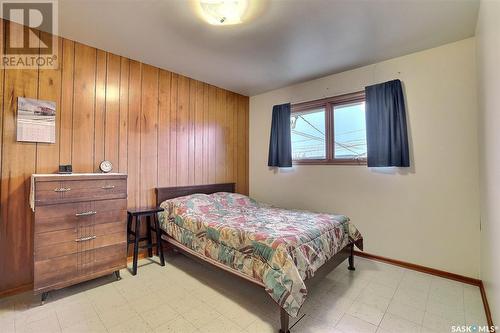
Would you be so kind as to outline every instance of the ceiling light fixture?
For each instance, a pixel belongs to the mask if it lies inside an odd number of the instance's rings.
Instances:
[[[200,8],[201,6],[202,15],[207,22],[213,25],[229,25],[240,24],[248,8],[248,0],[199,0]]]

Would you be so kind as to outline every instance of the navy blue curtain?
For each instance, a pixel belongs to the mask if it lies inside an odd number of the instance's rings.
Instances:
[[[292,167],[291,144],[291,130],[290,125],[291,107],[290,102],[286,104],[278,105],[273,106],[272,117],[268,162],[268,166],[273,167]]]
[[[366,113],[367,151],[368,167],[410,167],[407,127],[405,105],[401,82],[400,80],[393,80],[387,82],[366,87],[365,89],[366,101]]]

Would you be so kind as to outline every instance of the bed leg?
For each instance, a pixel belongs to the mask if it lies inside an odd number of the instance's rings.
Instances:
[[[290,333],[289,328],[289,316],[283,308],[280,308],[280,317],[281,327],[279,332],[282,333]]]
[[[354,271],[355,270],[354,261],[354,244],[351,244],[350,249],[350,254],[348,259],[349,267],[348,265],[348,270]]]

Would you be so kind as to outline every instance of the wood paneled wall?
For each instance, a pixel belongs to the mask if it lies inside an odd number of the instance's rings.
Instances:
[[[114,171],[128,173],[128,197],[129,207],[155,204],[154,187],[225,182],[236,182],[238,192],[248,194],[248,98],[190,78],[103,51],[67,39],[59,38],[59,70],[0,70],[0,136],[1,140],[0,227],[0,294],[18,288],[25,288],[32,283],[32,243],[33,217],[29,205],[30,177],[32,173],[55,173],[60,164],[72,164],[74,172],[95,172],[103,159],[113,162]],[[18,96],[56,101],[56,144],[28,143],[16,142],[16,123],[17,101]]]

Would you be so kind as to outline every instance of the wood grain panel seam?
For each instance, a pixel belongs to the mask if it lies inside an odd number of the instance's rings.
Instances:
[[[177,76],[176,81],[176,89],[175,93],[176,97],[176,102],[174,110],[175,114],[175,118],[174,116],[175,122],[174,124],[175,128],[175,133],[176,141],[174,146],[175,148],[175,154],[172,154],[172,151],[171,153],[175,158],[176,172],[177,170],[177,164],[178,160],[177,155],[177,145],[178,125],[178,115],[179,95],[179,76]],[[175,176],[173,180],[176,185],[178,184],[178,174],[179,173],[175,172]]]
[[[140,63],[140,100],[139,121],[139,157],[138,162],[139,160],[139,165],[137,166],[139,179],[138,178],[139,190],[139,206],[141,202],[141,198],[142,178],[140,174],[142,161],[142,128],[143,106],[143,97],[142,99],[143,93],[143,70],[143,65],[144,64]]]
[[[107,125],[107,114],[108,110],[107,99],[108,88],[109,66],[109,59],[110,53],[106,52],[105,80],[104,85],[104,104],[103,125],[103,156],[105,161],[106,159],[106,153],[107,151],[106,146],[107,128],[106,123]]]
[[[157,126],[156,139],[156,153],[157,151],[156,158],[156,187],[159,187],[159,151],[160,129],[160,71],[162,70],[158,70],[157,79],[157,110],[156,115],[157,123],[156,121]]]
[[[40,86],[39,88],[40,80],[40,67],[37,63],[37,76],[36,95],[37,99],[41,98],[39,96]],[[37,157],[38,155],[39,144],[37,141],[35,144],[35,164],[34,162],[35,171],[36,173],[38,161]],[[40,31],[37,31],[38,45],[38,55],[40,55]]]
[[[120,105],[121,99],[121,95],[122,65],[122,58],[121,56],[119,57],[120,63],[119,69],[118,90],[118,96],[117,94],[118,102],[118,145],[117,149],[118,155],[117,153],[118,158],[116,167],[116,171],[119,171],[120,163],[120,138],[121,118]],[[105,158],[106,156],[106,149],[105,151]]]
[[[189,79],[188,84],[188,101],[187,134],[188,132],[187,139],[187,147],[188,145],[187,153],[188,151],[187,158],[188,171],[187,176],[187,184],[194,183],[195,176],[194,178],[194,168],[192,168],[192,159],[194,152],[194,133],[193,126],[194,122],[192,118],[192,111],[193,113],[192,104],[193,103],[192,96],[192,81],[193,80]]]
[[[63,128],[61,118],[62,113],[63,89],[64,84],[63,79],[63,74],[64,52],[64,42],[62,38],[61,40],[61,47],[59,51],[59,55],[60,77],[60,83],[59,92],[60,96],[59,103],[59,111],[60,125],[58,129],[59,133],[58,134],[59,142],[57,142],[58,148],[58,164],[61,165],[61,141]]]
[[[249,195],[249,101],[248,97],[244,97],[245,102],[246,100],[245,107],[245,127],[244,125],[245,133],[245,139],[246,143],[244,152],[245,156],[245,190],[244,194]]]
[[[64,54],[63,50],[64,44],[63,39],[61,38],[59,54],[59,64],[60,68],[59,72],[60,78],[59,77],[60,82],[59,93],[59,106],[60,114],[61,115],[62,111],[62,106],[63,76],[63,68]],[[61,165],[61,136],[63,129],[61,118],[62,117],[60,115],[59,117],[59,123],[58,134],[59,142],[57,143],[58,147],[58,164]]]
[[[98,61],[99,57],[99,53],[96,49],[95,56],[95,60],[94,83],[94,129],[93,133],[94,137],[92,148],[93,149],[92,158],[92,165],[93,171],[98,171],[95,170],[96,162],[96,145],[99,144],[96,140],[97,130],[96,132],[97,117],[96,117],[98,109],[98,104],[97,106],[99,90],[98,89],[98,77],[99,63]],[[106,103],[106,99],[107,65],[107,61],[108,55],[106,52],[105,62],[105,66],[104,89],[104,108],[102,117],[104,122],[103,125],[103,142],[105,137],[105,121]]]
[[[188,109],[187,116],[188,114],[187,128],[188,138],[187,147],[188,145],[187,153],[188,151],[187,158],[188,172],[187,176],[188,184],[193,182],[195,178],[194,175],[194,170],[195,169],[191,170],[191,166],[192,161],[191,160],[193,152],[192,149],[193,149],[191,141],[193,140],[194,131],[192,127],[193,123],[192,114],[192,85],[192,81],[190,78],[188,81]],[[194,176],[191,178],[191,174]]]
[[[128,133],[130,125],[129,121],[130,117],[130,68],[130,61],[127,61],[128,65],[128,69],[127,88],[127,116],[126,114],[127,120],[127,127],[125,132],[127,135],[126,134],[127,143],[126,147],[127,155],[126,166],[127,164],[127,171],[128,173],[129,157],[128,149],[129,145],[129,135]]]
[[[72,102],[71,113],[71,140],[70,159],[71,163],[69,164],[73,164],[73,156],[74,134],[74,117],[75,99],[74,95],[75,89],[75,77],[76,65],[75,67],[76,61],[76,43],[77,42],[73,43],[73,53],[72,74],[72,99],[71,104]]]
[[[156,103],[156,119],[155,123],[156,137],[156,150],[155,148],[156,154],[156,176],[155,185],[157,188],[159,180],[158,173],[158,157],[159,153],[158,149],[159,133],[159,106],[160,96],[159,92],[160,74],[160,69],[155,67],[156,75],[157,86]],[[152,201],[147,205],[153,205]],[[153,198],[154,200],[154,196],[153,194]]]
[[[126,149],[127,153],[127,158],[126,163],[127,167],[127,171],[128,173],[129,158],[129,154],[128,150],[129,144],[129,133],[130,121],[129,123],[130,117],[130,85],[131,69],[130,71],[131,65],[129,60],[128,63],[128,69],[127,88],[127,128],[125,132],[126,133],[127,141]]]
[[[92,167],[94,170],[95,166],[96,136],[96,117],[97,101],[98,97],[97,96],[98,92],[97,88],[98,82],[97,80],[98,76],[98,53],[96,49],[95,56],[95,60],[94,81],[94,108],[93,112],[94,116],[93,118],[94,122],[93,141],[92,148]],[[80,258],[79,256],[78,259]],[[79,264],[78,267],[80,266]]]
[[[128,69],[127,88],[126,86],[127,92],[127,115],[126,113],[127,121],[127,127],[125,131],[126,135],[127,144],[126,145],[127,157],[126,161],[127,171],[128,173],[129,157],[128,149],[129,145],[129,134],[128,134],[130,123],[129,125],[130,115],[130,62],[128,62]],[[120,111],[121,109],[121,101],[120,99]],[[121,86],[121,81],[120,84]]]
[[[98,130],[101,126],[98,122],[103,116],[104,111],[102,108],[102,103],[98,103],[100,90],[102,89],[100,82],[100,73],[99,71],[100,67],[99,56],[99,52],[100,51],[96,50],[95,55],[95,60],[94,83],[94,110],[93,114],[94,122],[93,140],[92,149],[93,150],[92,157],[92,171],[95,171],[96,167],[96,149],[99,144],[98,135]],[[101,129],[102,131],[102,136],[104,136],[104,124]],[[106,72],[106,60],[105,58],[105,74]],[[106,81],[106,73],[103,80]],[[104,81],[104,88],[106,85]]]
[[[74,74],[74,56],[71,71],[71,84],[67,84],[66,80],[65,75],[68,71],[65,64],[68,60],[65,55],[66,51],[68,45],[62,37],[61,50],[61,59],[60,63],[61,69],[61,88],[60,93],[61,97],[60,114],[60,122],[61,122],[59,139],[59,164],[62,164],[62,159],[61,157],[63,152],[62,147],[67,148],[63,146],[63,118],[62,116],[64,111],[65,117],[71,118],[71,126],[69,126],[70,136],[71,134],[69,145],[69,158],[64,160],[64,164],[71,164],[72,145],[72,128],[73,106],[73,100],[74,84],[73,80]],[[65,103],[68,96],[64,94],[65,88],[64,90],[65,85],[71,86],[71,94],[69,94],[71,97],[71,105],[66,109],[67,103]],[[73,42],[71,48],[74,55],[74,44]],[[65,114],[69,113],[69,115]]]

